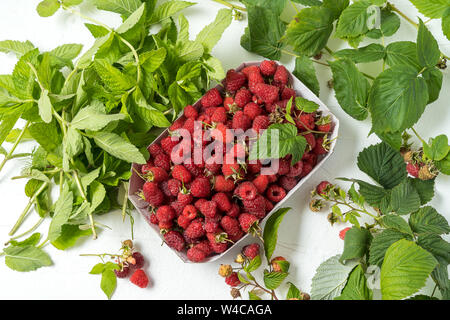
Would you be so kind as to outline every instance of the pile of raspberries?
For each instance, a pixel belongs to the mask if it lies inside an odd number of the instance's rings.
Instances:
[[[302,160],[292,165],[290,155],[280,159],[279,170],[268,175],[260,175],[263,164],[259,161],[250,164],[248,160],[249,138],[242,145],[225,136],[226,129],[241,129],[245,131],[252,128],[259,135],[273,123],[285,123],[286,105],[291,98],[295,99],[296,93],[289,85],[289,73],[286,68],[273,61],[264,61],[258,66],[249,66],[240,71],[229,70],[223,83],[224,93],[215,88],[208,91],[195,106],[189,105],[185,107],[183,116],[176,120],[169,129],[169,136],[149,146],[150,159],[141,168],[140,174],[145,180],[141,195],[149,205],[148,221],[159,226],[167,245],[180,252],[187,250],[187,256],[190,261],[199,262],[214,254],[222,253],[247,233],[255,233],[259,231],[258,223],[273,209],[274,205],[284,199],[287,193],[296,186],[300,179],[309,174],[318,161],[318,157],[327,153],[329,149],[327,135],[333,126],[329,117],[322,117],[321,112],[307,113],[297,110],[293,104],[291,115],[300,133],[306,138],[308,145]],[[172,160],[172,152],[177,145],[186,142],[177,136],[177,130],[184,129],[192,134],[194,130],[194,123],[200,123],[203,133],[210,129],[216,129],[224,133],[223,138],[218,138],[223,145],[224,155],[233,150],[234,154],[244,154],[245,163],[236,159],[230,163],[218,164],[202,160],[201,165],[189,160],[177,165]],[[194,135],[189,142],[192,146],[201,144],[201,148],[207,148],[210,139],[199,138]]]

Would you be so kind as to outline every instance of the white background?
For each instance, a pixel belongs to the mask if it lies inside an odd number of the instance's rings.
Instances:
[[[370,121],[358,122],[350,118],[340,109],[332,91],[327,88],[326,83],[331,77],[327,67],[317,66],[321,87],[321,99],[341,120],[340,136],[335,152],[326,164],[287,203],[293,208],[286,216],[280,228],[280,239],[275,254],[285,256],[291,263],[291,273],[288,278],[302,290],[309,292],[313,275],[319,264],[329,257],[341,252],[344,243],[337,235],[347,225],[337,224],[331,226],[326,219],[327,213],[312,213],[308,208],[310,190],[321,180],[339,177],[356,177],[367,179],[356,167],[356,156],[364,147],[377,142],[375,136],[367,137],[370,127]],[[113,229],[102,231],[98,240],[87,239],[72,249],[62,252],[50,246],[44,247],[54,261],[54,266],[27,273],[21,273],[10,270],[0,260],[0,299],[105,299],[104,293],[99,288],[100,276],[88,274],[92,266],[100,261],[95,257],[79,257],[81,253],[117,252],[121,241],[130,237],[129,223],[122,223],[120,212],[114,212],[97,219]],[[119,279],[113,299],[230,299],[229,288],[217,273],[219,263],[230,263],[239,250],[235,248],[230,254],[217,262],[206,264],[185,264],[165,246],[161,245],[160,238],[149,228],[141,217],[135,214],[135,241],[147,260],[145,268],[150,277],[151,285],[146,289],[137,288],[126,280]],[[93,39],[80,18],[61,11],[49,18],[40,18],[34,9],[38,1],[24,0],[1,0],[0,5],[0,40],[29,40],[44,52],[64,43],[83,43],[85,51],[93,43]],[[0,173],[0,244],[9,240],[7,234],[28,201],[24,193],[25,180],[9,180],[13,176],[18,175],[27,160],[11,160]],[[449,90],[450,78],[446,69],[440,99],[428,107],[416,128],[426,138],[442,134],[450,135]],[[235,67],[244,61],[260,60],[261,58],[244,50],[239,43],[247,21],[234,21],[213,51],[214,55],[221,60],[226,69]],[[203,26],[211,22],[222,6],[209,0],[196,0],[198,4],[184,11],[190,22],[191,39],[197,34]],[[450,221],[450,177],[440,175],[436,182],[436,195],[431,204]],[[80,8],[85,13],[114,27],[121,23],[118,15],[98,11],[86,4]],[[416,40],[416,29],[402,19],[401,31],[386,41]],[[438,20],[427,24],[437,39],[441,49],[446,55],[450,55],[450,45],[443,35]],[[406,0],[392,0],[394,4],[417,22],[418,11]],[[0,74],[11,72],[16,61],[15,56],[0,54]],[[340,39],[331,39],[329,46],[332,50],[344,49],[345,45]],[[34,212],[19,231],[25,231],[39,219]],[[376,75],[381,66],[376,64],[363,65],[366,72]],[[294,60],[286,55],[281,61],[289,70],[293,70]],[[31,151],[33,143],[22,143],[16,152]],[[47,221],[39,229],[45,236],[48,226]],[[282,287],[279,295],[283,297],[288,287]],[[432,286],[429,282],[425,292],[429,292]]]

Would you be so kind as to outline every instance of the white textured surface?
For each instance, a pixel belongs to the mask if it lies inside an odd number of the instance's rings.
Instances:
[[[309,291],[314,271],[323,260],[342,251],[343,243],[337,235],[344,225],[331,226],[326,220],[326,213],[313,213],[308,210],[309,192],[322,179],[330,180],[336,177],[355,177],[367,179],[356,167],[356,157],[363,147],[378,142],[374,136],[367,137],[370,127],[369,120],[362,123],[352,119],[341,110],[326,83],[331,77],[327,67],[317,66],[321,87],[321,99],[341,121],[340,137],[335,152],[329,160],[287,204],[293,208],[280,227],[280,240],[275,254],[285,256],[291,263],[291,275],[287,278],[304,291]],[[120,245],[120,241],[130,237],[129,224],[122,223],[119,212],[102,216],[97,220],[113,228],[104,230],[96,242],[88,239],[71,250],[61,252],[50,246],[46,247],[54,262],[54,266],[27,273],[20,273],[9,270],[0,260],[0,286],[6,290],[0,290],[0,299],[105,299],[99,287],[100,277],[88,274],[93,265],[100,261],[94,257],[79,257],[80,253],[115,252]],[[217,272],[219,263],[229,263],[239,248],[234,248],[230,255],[211,264],[185,264],[174,254],[161,245],[160,239],[151,231],[141,217],[136,214],[135,235],[137,244],[149,262],[145,267],[151,279],[151,286],[145,290],[139,289],[125,280],[119,280],[114,299],[229,299],[229,289]],[[54,17],[40,18],[35,11],[36,0],[1,0],[0,5],[0,39],[30,40],[42,50],[48,50],[63,43],[83,43],[86,49],[93,43],[92,38],[78,17],[59,12]],[[11,181],[10,178],[18,174],[25,162],[21,160],[11,160],[0,173],[0,197],[2,206],[0,224],[0,244],[8,240],[7,233],[28,201],[23,191],[25,181],[19,180]],[[417,126],[418,131],[426,138],[443,133],[450,135],[450,114],[447,110],[450,97],[448,70],[446,70],[440,99],[428,107]],[[234,20],[213,52],[223,63],[225,68],[237,67],[242,61],[259,60],[258,56],[249,53],[240,47],[239,41],[247,22]],[[222,6],[209,0],[196,0],[201,4],[185,10],[185,15],[189,18],[192,38],[204,25],[210,22]],[[450,177],[440,176],[437,180],[436,196],[431,204],[450,221],[450,197]],[[116,15],[104,12],[98,12],[87,6],[83,6],[82,11],[112,26],[117,26],[121,19]],[[417,30],[402,19],[402,27],[398,33],[387,41],[415,40]],[[441,33],[439,20],[427,24],[438,40],[442,51],[450,56],[450,44]],[[0,54],[0,74],[10,73],[15,63],[15,57]],[[418,12],[407,0],[392,0],[395,5],[413,19]],[[18,233],[37,222],[37,215],[32,214]],[[329,46],[333,50],[343,49],[343,41],[332,39]],[[375,74],[380,67],[376,64],[364,65],[366,72]],[[281,62],[292,70],[295,61],[286,55]],[[18,152],[28,151],[34,146],[30,143],[24,143],[18,147]],[[39,231],[46,234],[48,222],[41,225]]]

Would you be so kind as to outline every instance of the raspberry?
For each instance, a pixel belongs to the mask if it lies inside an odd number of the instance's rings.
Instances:
[[[232,206],[228,197],[225,193],[221,192],[214,194],[212,198],[212,201],[216,202],[217,206],[218,209],[225,212],[231,209]]]
[[[258,192],[262,194],[266,189],[269,183],[267,176],[263,175],[258,175],[253,181],[253,183],[256,188]]]
[[[202,175],[203,171],[201,168],[194,164],[190,164],[186,163],[184,166],[191,174],[192,176],[196,177]]]
[[[282,188],[288,191],[292,190],[297,184],[297,179],[293,177],[290,177],[285,176],[281,177],[279,182]]]
[[[247,77],[242,73],[238,72],[232,69],[227,72],[227,73],[225,81],[225,87],[227,91],[231,91],[233,92],[238,90],[242,87],[244,86],[247,81]]]
[[[179,119],[175,120],[173,124],[169,127],[169,130],[172,131],[172,132],[177,130],[178,129],[182,128],[185,122],[186,118],[184,117],[180,117]]]
[[[218,271],[219,275],[223,277],[227,277],[232,274],[233,270],[232,266],[231,265],[227,265],[221,264]]]
[[[205,260],[206,258],[206,253],[201,250],[195,247],[193,247],[187,250],[187,257],[190,261],[195,262],[201,262]]]
[[[211,117],[211,121],[217,123],[221,122],[222,123],[226,122],[227,120],[227,116],[226,109],[223,107],[218,107],[216,109]]]
[[[207,238],[212,249],[214,253],[221,253],[227,250],[228,246],[228,242],[226,241],[221,241],[223,242],[217,241],[217,237],[220,233],[221,230],[219,228],[219,234],[213,233],[207,233]]]
[[[281,95],[281,99],[284,100],[288,100],[292,98],[295,99],[296,95],[296,94],[295,90],[291,88],[285,87],[282,91]]]
[[[167,137],[161,140],[161,146],[164,151],[167,155],[171,156],[172,151],[174,147],[178,144],[178,141],[172,140],[172,137],[170,136]]]
[[[164,235],[164,239],[168,246],[178,251],[182,251],[185,245],[185,241],[183,237],[179,232],[172,230],[165,234]]]
[[[180,192],[177,197],[177,200],[182,206],[186,206],[190,204],[193,200],[193,198],[192,194],[188,193],[186,193]]]
[[[232,274],[225,278],[225,283],[232,287],[236,287],[241,284],[241,281],[240,281],[236,272],[233,272]]]
[[[266,193],[267,198],[271,201],[276,202],[278,202],[285,198],[286,194],[286,191],[281,187],[277,185],[270,185]]]
[[[252,125],[252,119],[246,115],[243,111],[237,111],[233,117],[232,122],[232,128],[236,130],[239,129],[241,129],[245,131],[251,127]]]
[[[270,121],[268,117],[263,115],[259,115],[261,116],[258,116],[254,119],[252,127],[257,133],[261,133],[261,131],[266,129],[269,127],[270,123]]]
[[[264,217],[266,212],[266,203],[265,199],[262,195],[258,195],[252,200],[243,200],[243,205],[246,210],[250,213],[254,214],[259,219]]]
[[[147,201],[151,206],[156,207],[160,205],[164,202],[164,195],[155,182],[145,182],[143,186],[143,193],[145,201]]]
[[[184,109],[184,115],[186,118],[190,118],[197,119],[198,115],[198,112],[196,108],[191,105],[187,105]]]
[[[328,145],[324,143],[324,138],[322,137],[318,137],[316,141],[316,145],[313,151],[316,155],[321,155],[326,154],[329,152],[328,147]]]
[[[151,164],[147,163],[147,164],[142,165],[141,169],[141,173],[144,175],[146,175],[149,171],[150,168],[154,166],[155,165]]]
[[[348,227],[343,229],[339,232],[339,236],[343,241],[345,238],[345,234],[346,236],[347,231],[351,229],[352,228]]]
[[[254,88],[253,92],[267,104],[271,104],[278,100],[279,96],[279,89],[275,86],[270,85],[263,83],[259,83],[254,86]]]
[[[159,222],[157,218],[156,214],[151,214],[149,219],[150,221],[150,223],[155,224],[159,224]]]
[[[279,159],[279,163],[278,174],[281,175],[285,175],[289,173],[291,165],[290,164],[291,162],[290,158],[286,157],[286,158]]]
[[[170,158],[168,155],[164,154],[158,154],[154,159],[154,166],[159,167],[165,170],[165,171],[169,171],[170,169]]]
[[[256,104],[256,103],[251,102],[244,106],[244,114],[248,116],[251,120],[253,120],[258,116],[260,115],[262,111],[261,107]]]
[[[406,166],[407,172],[412,176],[416,178],[420,177],[419,176],[420,166],[418,164],[408,163]]]
[[[134,252],[132,255],[135,261],[135,264],[129,264],[129,267],[131,271],[138,270],[136,269],[140,269],[144,266],[145,260],[143,256],[140,252]]]
[[[167,185],[168,183],[168,188],[172,196],[177,196],[182,185],[181,181],[180,181],[176,179],[169,179]]]
[[[260,246],[258,243],[254,243],[244,247],[242,251],[243,255],[245,255],[248,259],[253,260],[255,257],[259,255]]]
[[[299,177],[301,178],[306,176],[313,170],[313,166],[309,163],[304,163],[302,173]]]
[[[191,221],[188,217],[182,214],[182,215],[179,216],[177,220],[178,225],[182,228],[185,229],[190,225]]]
[[[255,215],[248,213],[242,213],[239,217],[238,219],[240,224],[241,229],[245,232],[249,232],[250,231],[252,227],[256,225],[258,221],[258,219]]]
[[[256,72],[259,73],[260,71],[259,67],[255,65],[251,65],[253,66],[248,66],[242,69],[241,72],[247,76],[248,77],[250,73]]]
[[[135,271],[130,278],[130,281],[134,284],[141,288],[145,288],[147,287],[149,282],[148,278],[146,274],[142,269],[139,269]]]
[[[332,185],[330,182],[326,181],[322,181],[317,187],[316,190],[319,195],[325,195],[329,192],[328,191]]]
[[[172,177],[182,182],[183,183],[188,183],[192,180],[192,176],[190,172],[182,165],[175,165],[172,171]]]
[[[150,182],[151,181],[158,183],[163,181],[168,180],[168,175],[166,171],[160,167],[151,167],[149,170],[148,174],[147,172],[147,178]]]
[[[185,122],[182,128],[188,131],[191,135],[193,134],[195,129],[195,125],[196,119],[192,118],[188,118]]]
[[[252,182],[247,181],[242,183],[235,189],[235,194],[236,194],[243,200],[253,200],[255,199],[258,192],[257,188],[255,186]]]
[[[258,72],[253,72],[248,75],[248,86],[251,92],[255,94],[255,89],[257,84],[264,84],[264,78],[263,78],[258,69]]]
[[[234,101],[239,108],[242,108],[250,102],[251,102],[252,97],[252,93],[248,90],[245,88],[241,88],[236,94],[234,100]]]
[[[288,83],[289,78],[289,74],[287,70],[284,66],[280,65],[278,65],[276,71],[274,75],[274,81],[283,85],[287,85]]]
[[[158,144],[153,144],[148,147],[148,150],[150,154],[153,158],[160,154],[164,153],[164,151],[160,145]]]
[[[261,73],[266,76],[270,76],[274,75],[277,70],[277,65],[275,61],[265,60],[261,62],[260,67]]]
[[[217,107],[209,107],[205,109],[204,110],[204,114],[208,116],[208,117],[212,117],[212,116],[217,109]]]
[[[189,226],[185,229],[184,234],[187,237],[193,239],[197,239],[205,235],[205,231],[203,227],[203,224],[201,219],[195,219],[195,220],[191,222]]]
[[[310,150],[314,149],[316,145],[316,141],[315,136],[311,133],[304,135],[305,138],[307,142],[310,147]]]
[[[225,177],[234,177],[239,178],[243,176],[244,171],[240,164],[236,163],[233,163],[229,164],[225,163],[222,167],[222,172]]]
[[[181,214],[190,220],[191,220],[195,219],[197,216],[197,210],[195,206],[191,205],[186,205],[183,210]]]
[[[162,230],[170,230],[173,226],[173,222],[171,221],[167,222],[159,222],[158,225],[159,229]]]
[[[125,265],[124,264],[120,270],[114,270],[114,274],[115,273],[117,278],[125,278],[129,275],[130,269],[128,266]]]
[[[171,202],[170,205],[174,210],[176,214],[176,218],[177,217],[182,214],[184,207],[182,204],[175,200],[176,201]]]
[[[240,207],[236,203],[232,203],[231,209],[230,210],[226,212],[226,216],[227,215],[234,218],[239,216],[240,212]]]
[[[212,88],[212,89],[205,93],[205,94],[201,99],[201,103],[204,108],[213,107],[219,106],[224,102],[220,93],[216,88]]]
[[[205,166],[206,171],[212,175],[214,175],[220,172],[221,170],[221,164],[215,163],[208,163],[208,160]],[[210,161],[212,161],[211,159]]]
[[[267,175],[267,177],[269,181],[269,183],[274,183],[276,182],[278,178],[276,174],[270,174],[272,175]]]
[[[301,114],[295,119],[296,125],[300,131],[305,131],[312,130],[315,128],[315,124],[314,115],[312,114]]]
[[[194,197],[200,198],[204,198],[209,196],[211,191],[211,185],[209,179],[203,176],[200,176],[195,178],[195,179],[191,184],[191,192]]]
[[[286,175],[289,177],[297,177],[301,175],[303,168],[303,162],[300,160],[292,166],[291,167],[289,173]]]
[[[194,247],[204,252],[206,255],[207,256],[211,255],[213,252],[213,251],[210,245],[208,240],[203,240],[195,245]]]
[[[176,217],[176,213],[174,209],[170,206],[166,205],[158,208],[156,215],[157,217],[159,222],[163,222],[164,223],[168,222],[172,220]]]
[[[214,233],[218,231],[219,227],[219,222],[213,219],[206,218],[205,221],[204,228],[206,232],[210,233]]]
[[[234,190],[235,186],[234,182],[232,179],[228,179],[226,178],[222,175],[219,175],[215,177],[214,188],[217,192],[229,192]]]
[[[277,262],[278,261],[285,261],[287,260],[283,257],[279,256],[277,257],[276,257],[271,260],[271,264],[274,272],[282,272],[282,270],[280,266]]]
[[[229,240],[233,242],[234,243],[236,242],[246,234],[241,230],[239,229],[237,233],[233,234],[230,234],[229,236]]]
[[[213,201],[205,201],[207,202],[203,202],[200,207],[200,211],[204,216],[209,218],[213,218],[216,216],[217,212],[217,203]]]
[[[259,173],[262,167],[262,165],[260,161],[258,159],[256,163],[249,163],[247,167],[248,172],[252,173],[253,174]]]
[[[239,223],[237,219],[227,216],[225,216],[221,219],[220,224],[225,231],[228,235],[235,235],[239,233],[240,229],[239,227]]]
[[[233,97],[227,96],[224,100],[223,105],[226,110],[226,111],[230,111],[233,107],[234,101]]]
[[[274,204],[273,206],[272,202],[265,198],[266,206],[266,212],[270,212],[274,207]]]

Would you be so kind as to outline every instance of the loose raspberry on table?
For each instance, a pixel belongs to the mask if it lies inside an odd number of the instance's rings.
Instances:
[[[130,278],[130,281],[134,284],[141,288],[145,288],[148,286],[149,280],[146,274],[142,269],[139,269],[135,271]]]
[[[140,269],[144,266],[145,260],[144,256],[139,252],[133,252],[132,256],[134,259],[135,263],[133,264],[129,263],[130,272],[135,270]]]
[[[182,251],[184,249],[185,243],[184,237],[178,232],[173,230],[168,231],[165,235],[164,233],[164,238],[167,245],[172,248],[178,251]]]
[[[204,198],[209,196],[211,192],[211,185],[209,179],[203,176],[200,176],[195,178],[195,179],[191,184],[191,192],[194,197],[200,198]]]
[[[222,276],[223,277],[227,277],[232,274],[233,270],[233,269],[231,265],[227,265],[221,264],[219,268],[218,274]]]
[[[120,270],[114,270],[114,272],[117,278],[125,278],[129,275],[130,271],[130,268],[126,265],[122,265]]]
[[[201,103],[204,108],[215,107],[220,105],[223,103],[223,99],[220,93],[216,88],[212,88],[207,92],[205,94],[201,99]]]
[[[327,181],[323,181],[319,183],[319,184],[316,188],[316,192],[320,195],[325,195],[331,190],[332,186],[333,185],[329,182]]]
[[[261,253],[258,251],[260,250],[260,246],[258,243],[254,243],[249,245],[248,245],[243,248],[242,253],[245,256],[249,259],[252,260]]]

